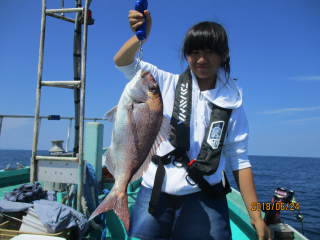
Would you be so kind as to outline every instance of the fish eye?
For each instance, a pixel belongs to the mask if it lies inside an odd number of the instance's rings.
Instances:
[[[149,87],[149,91],[153,93],[156,93],[157,91],[157,87],[154,85],[150,85]]]

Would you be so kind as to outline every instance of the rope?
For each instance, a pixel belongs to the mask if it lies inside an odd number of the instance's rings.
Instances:
[[[86,172],[86,183],[84,186],[85,197],[87,201],[90,212],[94,212],[97,206],[95,206],[93,202],[95,201],[98,206],[99,201],[98,197],[99,195],[97,181],[96,175],[93,168],[91,164],[87,163]],[[101,240],[104,240],[106,237],[106,229],[105,218],[105,214],[101,214],[94,218],[94,222],[101,224],[103,230],[101,238]],[[90,188],[94,187],[94,200],[91,198]],[[108,189],[105,189],[100,192],[105,194],[104,198],[108,195],[109,191]]]
[[[86,200],[84,196],[82,196],[81,199],[81,203],[83,210],[83,212],[86,218],[89,219],[91,214],[88,208],[88,206]],[[94,220],[93,218],[89,223],[92,228],[95,229],[101,229],[101,225],[97,224]]]
[[[101,200],[103,201],[110,191],[107,189],[103,189],[102,191],[98,192],[98,188],[96,175],[94,170],[91,164],[87,163],[86,168],[86,183],[84,186],[84,192],[85,198],[82,198],[81,201],[84,213],[87,218],[91,217],[90,216],[90,212],[93,213],[97,206],[95,205],[99,205],[99,200],[98,196],[104,193],[105,195],[103,199]],[[90,226],[91,226],[96,229],[97,229],[97,223],[101,225],[103,230],[101,238],[101,240],[104,240],[106,237],[106,233],[105,214],[100,214],[92,220],[90,221]],[[77,191],[78,185],[73,185],[70,190],[69,196],[69,200],[72,201]],[[94,223],[91,223],[91,221],[94,221]]]
[[[76,185],[72,185],[69,192],[69,199],[71,203],[77,191],[78,185],[77,183]]]

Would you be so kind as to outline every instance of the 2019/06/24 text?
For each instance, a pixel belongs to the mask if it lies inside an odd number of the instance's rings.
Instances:
[[[299,210],[299,203],[279,203],[281,202],[266,203],[254,202],[251,204],[252,206],[251,210],[254,211],[258,211],[262,210],[263,211],[268,210],[266,211],[273,210],[278,210],[276,211],[283,210],[289,210],[293,211],[295,210]]]

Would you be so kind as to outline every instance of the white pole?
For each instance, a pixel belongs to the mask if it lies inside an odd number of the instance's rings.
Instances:
[[[67,139],[66,148],[66,152],[68,152],[69,143],[70,135],[71,127],[72,123],[72,119],[70,119],[68,131]]]
[[[39,138],[40,130],[41,122],[42,118],[40,116],[39,118],[38,131],[37,135],[38,133],[37,138]]]

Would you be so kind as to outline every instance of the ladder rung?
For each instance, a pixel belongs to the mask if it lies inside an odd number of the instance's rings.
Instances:
[[[56,9],[47,9],[45,10],[46,14],[49,13],[63,13],[78,12],[83,12],[84,10],[84,8],[82,7],[80,8],[72,8]]]
[[[77,162],[79,161],[79,157],[65,157],[49,156],[37,156],[39,155],[35,156],[35,160],[39,160],[54,161],[70,161]]]
[[[70,18],[69,18],[59,15],[51,13],[46,13],[47,15],[52,17],[67,21],[73,23],[75,23],[75,20]]]
[[[80,87],[81,83],[81,81],[41,81],[41,86],[59,87],[65,88],[69,88],[73,89],[75,85]]]

